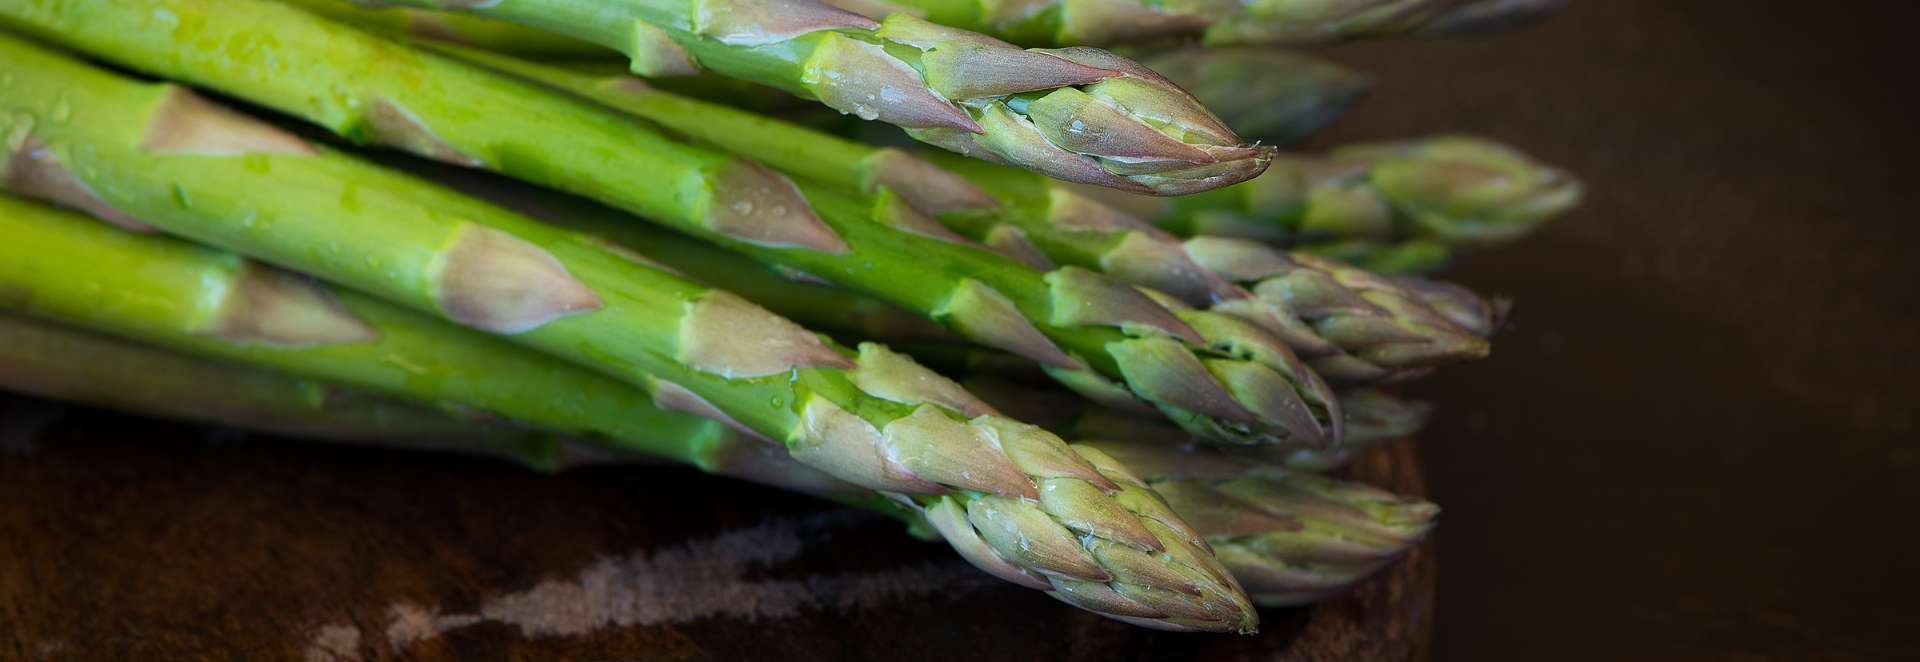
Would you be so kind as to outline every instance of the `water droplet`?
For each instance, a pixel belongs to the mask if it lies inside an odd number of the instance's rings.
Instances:
[[[71,119],[71,108],[69,103],[64,99],[59,99],[52,109],[50,116],[57,123],[64,123]]]
[[[771,407],[777,409],[784,406],[784,397],[777,395],[775,395],[770,402]]]

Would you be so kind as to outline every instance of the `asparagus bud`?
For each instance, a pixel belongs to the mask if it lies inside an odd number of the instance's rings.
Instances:
[[[1429,279],[1417,276],[1396,276],[1394,282],[1416,296],[1463,329],[1483,338],[1489,338],[1503,327],[1511,314],[1513,303],[1506,297],[1485,298],[1465,287],[1454,283]]]
[[[1258,605],[1273,607],[1296,606],[1321,600],[1380,570],[1404,554],[1434,528],[1440,508],[1431,503],[1358,483],[1291,471],[1263,463],[1203,452],[1186,452],[1163,444],[1085,441],[1080,445],[1096,448],[1123,461],[1165,497],[1169,506],[1188,517],[1218,552]]]
[[[552,435],[488,421],[482,416],[461,418],[312,381],[291,378],[268,371],[228,365],[163,351],[13,313],[0,312],[0,389],[171,419],[221,424],[299,438],[424,448],[509,457],[539,468],[551,468],[597,455]]]
[[[1352,145],[1335,150],[1326,156],[1284,155],[1260,178],[1241,186],[1174,201],[1159,210],[1153,221],[1176,232],[1253,238],[1285,246],[1306,246],[1321,242],[1354,242],[1364,246],[1382,246],[1412,241],[1440,245],[1454,251],[1476,250],[1515,241],[1579,204],[1584,185],[1564,171],[1542,164],[1507,146],[1476,137],[1440,136],[1414,141]],[[1353,249],[1334,245],[1317,249],[1354,255]],[[1433,266],[1433,259],[1411,261],[1412,266]]]
[[[1284,338],[1329,382],[1348,385],[1408,380],[1441,365],[1484,357],[1490,349],[1485,339],[1461,328],[1417,297],[1385,277],[1350,266],[1302,254],[1285,254],[1254,242],[1198,236],[1186,242],[1188,250],[1198,262],[1236,282],[1247,283],[1258,299],[1228,302],[1219,308],[1263,325]]]

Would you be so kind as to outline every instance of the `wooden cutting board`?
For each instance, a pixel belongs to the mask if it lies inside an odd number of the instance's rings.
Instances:
[[[1429,544],[1350,594],[1308,609],[1266,610],[1259,636],[1161,634],[1096,617],[979,573],[942,545],[911,540],[894,521],[802,497],[664,467],[595,467],[548,476],[492,460],[302,443],[0,396],[0,660],[261,660],[1332,660],[1422,660],[1431,620],[1435,561]],[[1423,490],[1414,444],[1406,439],[1357,463],[1351,477],[1418,495]]]

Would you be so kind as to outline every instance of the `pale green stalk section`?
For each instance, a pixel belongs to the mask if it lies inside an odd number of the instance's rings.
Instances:
[[[467,15],[400,7],[359,6],[335,0],[280,0],[332,18],[387,31],[407,33],[531,59],[564,61],[619,60],[624,56],[616,50],[540,29]]]
[[[834,335],[883,342],[959,339],[931,320],[866,296],[843,290],[795,271],[772,268],[709,243],[642,221],[625,212],[574,196],[485,173],[403,156],[383,158],[384,163],[557,226],[608,240],[701,283],[745,297],[779,315]]]
[[[624,448],[689,463],[711,472],[742,474],[733,463],[756,442],[715,422],[660,412],[645,391],[483,334],[405,310],[347,290],[326,290],[343,311],[378,333],[371,339],[300,346],[225,339],[220,322],[234,313],[271,315],[283,308],[250,309],[248,285],[273,276],[271,269],[235,255],[163,236],[134,234],[76,214],[0,194],[0,292],[0,309],[37,316],[202,357],[256,367],[439,408],[479,412],[574,436],[604,440]],[[836,482],[815,472],[812,484],[826,487]]]
[[[0,389],[156,417],[232,426],[298,438],[394,445],[510,457],[538,468],[552,468],[562,462],[560,441],[549,434],[472,420],[280,374],[190,357],[12,313],[0,313]]]
[[[0,134],[31,137],[113,209],[181,236],[325,278],[431,315],[458,317],[440,293],[459,284],[444,281],[439,271],[476,224],[498,229],[545,250],[603,303],[511,334],[512,341],[550,353],[645,388],[662,378],[701,395],[742,423],[774,439],[796,439],[802,426],[800,411],[810,393],[822,393],[845,408],[905,415],[909,408],[885,402],[867,406],[839,371],[800,370],[795,373],[734,379],[692,368],[676,358],[683,344],[682,319],[713,290],[629,260],[592,241],[410,177],[324,149],[312,154],[255,151],[232,156],[142,148],[155,118],[179,91],[171,85],[136,82],[0,35],[0,64],[12,72],[13,83],[0,88]]]

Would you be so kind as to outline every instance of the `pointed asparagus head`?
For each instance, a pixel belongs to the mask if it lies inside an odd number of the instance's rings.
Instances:
[[[1369,183],[1380,195],[1419,226],[1420,231],[1452,246],[1484,247],[1508,242],[1530,233],[1540,225],[1576,207],[1583,197],[1584,185],[1567,172],[1542,163],[1506,145],[1481,138],[1465,136],[1440,136],[1412,142],[1352,146],[1335,152],[1336,157],[1372,161]]]
[[[1512,311],[1513,301],[1503,296],[1484,297],[1459,284],[1416,276],[1395,276],[1394,282],[1419,298],[1448,319],[1462,328],[1483,338],[1490,338],[1504,326]]]
[[[1228,302],[1215,310],[1240,317],[1269,329],[1306,357],[1309,365],[1331,383],[1353,385],[1410,379],[1441,365],[1485,357],[1491,348],[1485,339],[1460,327],[1413,293],[1385,277],[1348,265],[1300,253],[1283,253],[1252,241],[1197,236],[1187,242],[1187,249],[1197,262],[1229,279],[1249,286],[1263,306],[1253,307],[1241,302]]]
[[[870,343],[862,346],[850,381],[864,393],[910,407],[889,420],[870,411],[852,412],[817,392],[803,404],[803,421],[787,441],[793,458],[838,480],[887,493],[922,510],[935,529],[969,561],[995,575],[1020,584],[1053,592],[1060,599],[1109,616],[1167,630],[1248,632],[1258,623],[1250,602],[1195,529],[1179,518],[1134,472],[1097,450],[1073,448],[1048,430],[1007,419],[951,381],[882,346]]]
[[[1203,537],[1261,606],[1290,606],[1310,603],[1339,592],[1384,567],[1423,539],[1436,523],[1439,507],[1418,498],[1398,495],[1364,484],[1299,473],[1261,461],[1222,456],[1205,450],[1185,452],[1149,441],[1091,441],[1081,443],[1122,459]]]
[[[1162,52],[1141,62],[1182,86],[1243,138],[1278,146],[1292,145],[1338,118],[1363,97],[1372,82],[1356,71],[1297,52],[1270,48],[1206,48],[1192,47]]]
[[[966,154],[1023,167],[1056,178],[1154,195],[1179,195],[1229,185],[1256,176],[1273,154],[1272,148],[1247,145],[1191,95],[1138,62],[1098,49],[1025,50],[983,35],[941,26],[907,14],[888,16],[876,34],[894,49],[869,55],[892,57],[901,68],[896,85],[903,84],[910,70],[917,69],[927,91],[946,104],[912,102],[928,112],[898,123],[923,141]],[[863,117],[878,117],[878,104],[851,99],[859,105]],[[969,122],[927,119],[947,115],[948,108],[964,113]],[[852,60],[863,56],[848,50],[833,57]],[[898,104],[907,105],[910,94],[894,93]]]
[[[1021,584],[1049,591],[1057,599],[1116,619],[1158,629],[1178,631],[1251,632],[1258,618],[1240,587],[1202,539],[1138,477],[1098,449],[1072,447],[1032,427],[1004,424],[995,425],[1003,442],[1045,446],[1044,452],[1027,450],[1050,458],[1051,471],[1036,475],[1038,500],[990,496],[968,499],[953,495],[933,501],[925,508],[928,519],[964,557],[993,574]]]

